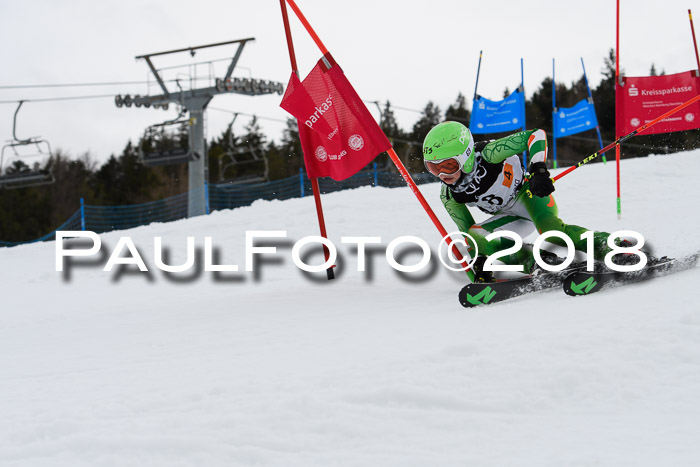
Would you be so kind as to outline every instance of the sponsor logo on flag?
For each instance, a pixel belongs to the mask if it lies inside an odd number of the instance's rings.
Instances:
[[[305,79],[301,82],[296,74],[292,73],[281,107],[297,118],[301,143],[308,176],[312,178],[329,176],[335,180],[343,180],[352,176],[368,164],[378,155],[391,147],[390,143],[339,67],[329,55],[325,55],[316,65]]]

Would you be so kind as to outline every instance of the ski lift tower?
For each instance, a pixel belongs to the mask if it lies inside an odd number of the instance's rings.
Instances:
[[[218,94],[234,93],[252,96],[276,93],[282,95],[284,88],[283,83],[247,78],[232,78],[232,74],[245,45],[255,38],[242,39],[137,56],[136,58],[145,60],[163,93],[155,96],[115,96],[116,107],[128,106],[160,107],[167,109],[169,102],[179,105],[189,112],[189,141],[188,174],[189,182],[188,217],[206,214],[206,198],[205,187],[207,163],[206,143],[204,131],[204,112],[211,99]],[[237,43],[238,47],[224,76],[215,80],[215,86],[195,89],[184,90],[178,85],[179,90],[172,92],[168,89],[161,75],[161,70],[157,70],[152,61],[153,57],[184,52],[189,52],[193,57],[197,50],[227,45]]]

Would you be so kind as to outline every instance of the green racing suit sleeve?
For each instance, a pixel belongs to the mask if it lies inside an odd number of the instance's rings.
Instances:
[[[528,150],[530,154],[529,159],[531,163],[538,162],[546,162],[547,150],[546,134],[544,130],[538,129],[533,129],[516,133],[490,142],[485,146],[481,153],[484,160],[489,163],[497,164],[512,156]]]
[[[448,188],[445,184],[442,184],[440,197],[442,202],[450,216],[461,232],[466,233],[475,223],[474,219],[466,205],[455,201]]]

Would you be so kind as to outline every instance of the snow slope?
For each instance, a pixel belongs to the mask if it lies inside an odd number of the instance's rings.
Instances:
[[[387,265],[381,250],[373,255],[366,273],[358,272],[354,249],[340,244],[340,236],[381,236],[383,249],[396,236],[417,235],[436,247],[439,235],[407,188],[389,189],[367,187],[323,196],[329,235],[341,252],[339,279],[329,283],[321,272],[312,281],[291,263],[291,243],[318,232],[312,198],[264,202],[199,218],[101,235],[108,256],[121,236],[131,236],[150,270],[147,275],[132,267],[103,273],[106,256],[95,262],[78,261],[63,274],[55,272],[54,242],[0,250],[0,466],[433,466],[700,466],[700,342],[699,267],[670,277],[574,299],[557,290],[473,310],[462,309],[456,297],[464,278],[437,265],[428,272],[400,275]],[[556,198],[564,221],[606,231],[629,229],[641,232],[660,254],[679,255],[700,249],[696,174],[700,172],[700,150],[687,153],[623,161],[623,218],[615,216],[615,164],[586,166],[557,182]],[[187,273],[165,274],[155,268],[152,237],[160,236],[172,252],[170,265],[185,262],[185,237],[194,236],[200,251],[206,236],[211,236],[224,264],[238,264],[242,272],[213,274],[199,267]],[[287,230],[288,239],[277,240],[278,255],[267,255],[255,274],[244,271],[245,230]],[[449,231],[453,228],[438,199],[438,183],[420,187]],[[403,262],[414,263],[419,257],[410,253]]]

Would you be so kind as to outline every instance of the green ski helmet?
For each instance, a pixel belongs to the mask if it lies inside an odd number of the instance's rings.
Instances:
[[[453,174],[460,170],[468,174],[474,169],[475,158],[474,151],[474,141],[470,130],[461,123],[453,121],[445,121],[432,128],[426,136],[423,145],[423,153],[424,163],[428,171],[436,176]]]

